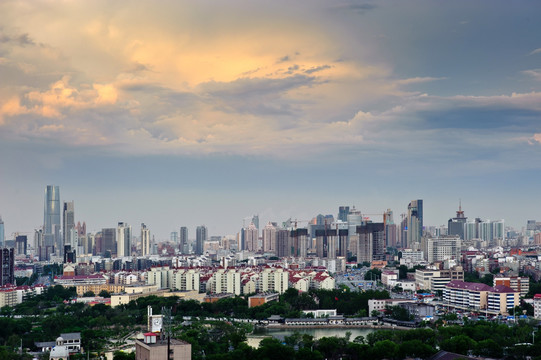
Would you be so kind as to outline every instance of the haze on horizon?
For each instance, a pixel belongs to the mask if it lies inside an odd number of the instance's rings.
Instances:
[[[144,221],[158,239],[168,239],[169,233],[187,225],[193,238],[196,225],[207,224],[210,235],[235,234],[242,225],[243,218],[259,213],[260,222],[309,219],[320,213],[337,215],[339,205],[354,205],[365,213],[380,213],[391,207],[397,222],[411,199],[424,199],[425,225],[441,225],[454,215],[460,198],[467,217],[502,219],[519,229],[530,219],[541,219],[539,181],[541,170],[541,24],[536,17],[541,9],[539,2],[476,1],[435,2],[431,1],[240,1],[24,2],[8,0],[0,2],[0,213],[5,222],[7,239],[14,232],[31,232],[43,224],[44,189],[47,184],[60,185],[61,201],[74,201],[76,221],[86,221],[90,232],[124,221],[136,228]]]

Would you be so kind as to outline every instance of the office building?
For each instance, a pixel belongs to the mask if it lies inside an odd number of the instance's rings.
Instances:
[[[5,245],[5,233],[4,222],[1,216],[0,217],[0,248],[3,248]]]
[[[182,254],[189,254],[190,250],[189,247],[188,232],[188,228],[186,227],[181,227],[180,230],[180,250]]]
[[[195,254],[198,255],[202,255],[204,252],[204,245],[205,243],[208,239],[208,230],[206,226],[205,225],[201,225],[196,228],[196,239]]]
[[[44,221],[43,233],[44,241],[44,245],[46,249],[45,253],[48,257],[44,260],[50,260],[50,254],[55,253],[60,256],[63,248],[63,242],[60,237],[61,223],[60,225],[61,216],[60,199],[59,186],[47,185],[45,192]]]
[[[465,226],[468,219],[464,216],[464,212],[461,207],[461,203],[459,203],[459,209],[456,213],[456,217],[449,219],[447,231],[447,235],[457,235],[460,239],[465,240]]]
[[[170,235],[170,242],[174,244],[178,244],[179,240],[179,236],[178,232],[174,231],[176,232],[171,232]]]
[[[15,253],[14,248],[0,248],[0,287],[4,286],[8,284],[12,284],[15,285],[14,271],[15,263],[14,264],[15,257]]]
[[[116,237],[117,251],[116,256],[119,257],[131,256],[131,228],[128,224],[123,222],[119,222],[117,228]]]
[[[407,221],[407,248],[414,248],[420,244],[423,233],[423,200],[419,199],[420,200],[412,200],[408,206]]]
[[[142,256],[146,256],[150,255],[150,231],[144,223],[142,223],[141,226],[141,252]]]

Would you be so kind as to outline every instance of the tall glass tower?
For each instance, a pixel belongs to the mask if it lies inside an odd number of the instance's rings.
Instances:
[[[63,242],[60,237],[61,221],[61,212],[59,186],[47,185],[45,193],[44,220],[44,244],[47,250],[47,259],[49,259],[49,255],[54,251],[59,256],[63,247]]]

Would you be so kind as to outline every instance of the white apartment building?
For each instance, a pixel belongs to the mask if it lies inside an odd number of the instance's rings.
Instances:
[[[259,292],[266,292],[270,291],[279,293],[280,294],[284,293],[289,287],[289,276],[288,271],[281,268],[266,268],[259,274],[258,289]]]
[[[209,280],[207,287],[208,289],[210,286],[210,292],[218,294],[223,293],[228,293],[237,295],[241,295],[242,291],[241,282],[241,273],[236,271],[233,269],[225,270],[227,269],[220,269],[215,271]]]

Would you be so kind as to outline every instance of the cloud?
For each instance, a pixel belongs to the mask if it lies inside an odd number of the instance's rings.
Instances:
[[[528,70],[522,71],[522,75],[523,74],[534,79],[534,80],[541,81],[541,69],[531,69],[533,70]]]
[[[341,9],[358,13],[363,14],[364,14],[377,8],[377,6],[373,4],[367,3],[360,3],[353,1],[349,1],[344,3],[334,5],[334,8]]]
[[[397,84],[402,85],[408,85],[413,84],[424,83],[442,80],[446,80],[448,78],[444,77],[416,77],[412,78],[404,79],[397,80]]]
[[[533,55],[541,53],[541,48],[536,48],[538,49],[535,49],[529,53],[529,55]]]
[[[303,71],[305,72],[303,73],[310,74],[321,71],[326,69],[330,69],[332,67],[329,65],[323,65],[321,66],[313,67],[309,69]]]

